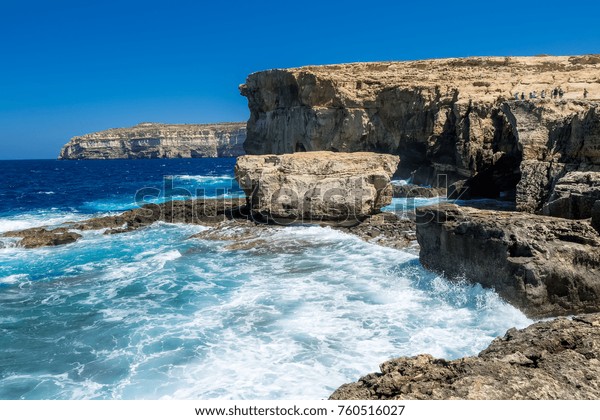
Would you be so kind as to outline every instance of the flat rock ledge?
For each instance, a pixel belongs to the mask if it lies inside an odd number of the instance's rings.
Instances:
[[[99,230],[104,229],[104,234],[116,234],[129,232],[149,226],[156,222],[198,224],[209,226],[210,229],[196,236],[202,239],[223,240],[232,241],[230,249],[249,249],[268,245],[259,241],[248,241],[249,237],[253,238],[265,229],[276,229],[285,227],[277,224],[267,224],[262,220],[255,220],[246,203],[246,199],[211,199],[177,200],[159,204],[151,204],[116,215],[89,219],[56,228],[41,227],[9,232],[0,235],[17,239],[16,245],[26,248],[63,245],[77,241],[82,235],[77,231]],[[367,218],[352,226],[331,226],[332,228],[355,235],[368,242],[399,249],[416,244],[415,224],[413,220],[403,219],[392,213],[383,212]]]
[[[570,220],[516,212],[484,210],[446,204],[421,208],[417,214],[417,239],[420,246],[420,260],[424,267],[444,274],[448,277],[465,279],[496,290],[501,297],[531,317],[542,317],[588,313],[600,311],[600,237],[588,220]]]
[[[355,224],[369,216],[378,213],[382,207],[391,204],[393,190],[390,181],[399,163],[399,156],[366,152],[354,153],[319,152],[306,152],[280,155],[240,156],[235,167],[235,176],[248,198],[248,203],[254,215],[263,219],[279,221],[283,224],[291,222],[302,222],[306,223],[327,221],[350,225]]]
[[[425,399],[432,400],[465,399],[600,399],[600,314],[587,314],[570,319],[564,318],[537,323],[522,330],[511,329],[501,338],[496,338],[489,347],[476,356],[447,361],[427,355],[397,358],[383,363],[380,367],[381,373],[373,373],[361,378],[357,382],[343,385],[332,394],[330,400],[389,400]]]
[[[6,232],[1,235],[2,237],[17,238],[16,245],[25,248],[35,248],[47,246],[55,246],[68,244],[76,241],[82,236],[79,234],[71,231],[67,228],[63,228],[47,229],[43,227],[37,227],[23,230]]]

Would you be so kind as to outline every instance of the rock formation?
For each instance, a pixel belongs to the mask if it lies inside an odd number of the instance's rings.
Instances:
[[[446,197],[446,188],[435,188],[420,186],[412,184],[407,184],[403,185],[393,184],[393,198],[425,198],[442,197]]]
[[[422,208],[417,214],[417,237],[420,247],[420,260],[424,267],[444,274],[450,278],[458,276],[496,290],[500,296],[532,317],[542,317],[600,311],[600,237],[587,220],[570,220],[512,212],[481,210],[447,204]]]
[[[62,149],[58,159],[134,159],[157,158],[190,158],[213,157],[236,157],[244,154],[243,146],[246,136],[246,123],[194,124],[172,124],[142,123],[130,128],[117,128],[74,137]]]
[[[578,316],[572,319],[561,318],[551,321],[537,323],[522,330],[511,329],[501,338],[495,339],[488,348],[475,357],[469,357],[448,361],[427,355],[399,358],[383,363],[380,367],[382,373],[374,373],[361,378],[358,382],[344,385],[334,392],[331,399],[481,399],[600,399],[600,314]]]
[[[557,181],[547,202],[543,207],[543,214],[559,217],[574,219],[579,219],[590,218],[592,215],[592,209],[596,201],[600,199],[600,172],[569,172]]]
[[[136,230],[160,221],[168,223],[181,223],[210,225],[233,219],[245,220],[249,218],[245,205],[246,199],[196,199],[194,200],[174,200],[159,204],[147,204],[139,208],[127,211],[119,215],[94,218],[71,224],[70,228],[78,230],[91,230],[106,229],[105,234],[114,234]]]
[[[25,248],[35,248],[47,246],[55,246],[68,244],[76,241],[82,236],[79,234],[71,231],[67,228],[62,227],[53,229],[48,229],[41,227],[36,228],[31,228],[19,231],[4,232],[1,236],[5,237],[18,238],[16,245]]]
[[[0,237],[15,239],[8,246],[18,246],[26,248],[61,245],[73,242],[81,238],[80,231],[104,229],[104,234],[118,234],[143,228],[156,222],[201,224],[212,228],[194,236],[203,239],[234,241],[227,249],[248,249],[259,245],[257,234],[266,229],[282,228],[282,226],[265,224],[263,220],[255,220],[246,203],[246,199],[220,199],[175,200],[160,204],[148,204],[136,209],[130,210],[117,215],[99,217],[72,223],[53,229],[41,227],[3,233]],[[399,249],[405,249],[416,242],[414,221],[400,218],[393,213],[378,213],[355,225],[332,227],[338,230],[356,235],[369,242]],[[7,246],[0,240],[0,248]]]
[[[251,210],[256,214],[270,220],[278,220],[288,222],[310,222],[327,221],[355,223],[375,213],[379,212],[380,208],[391,203],[392,191],[390,180],[399,163],[398,156],[369,153],[308,152],[280,155],[243,156],[238,158],[235,168],[235,177],[247,196]]]
[[[596,172],[600,167],[600,55],[567,57],[498,57],[345,64],[258,72],[250,75],[240,89],[247,98],[251,113],[244,147],[249,154],[290,153],[300,151],[326,150],[347,152],[370,151],[400,155],[402,163],[397,174],[418,184],[438,185],[438,175],[442,175],[441,187],[463,179],[473,196],[514,198],[519,210],[539,213],[552,195],[555,183],[567,173],[575,171]],[[564,208],[570,195],[561,195]],[[591,217],[585,211],[576,217]],[[589,92],[584,99],[584,88]]]

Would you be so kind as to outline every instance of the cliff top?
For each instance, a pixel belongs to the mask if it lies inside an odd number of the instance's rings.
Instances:
[[[439,88],[441,95],[452,89],[459,90],[460,99],[494,100],[500,97],[514,99],[515,94],[523,93],[526,99],[530,99],[529,94],[535,92],[536,98],[540,98],[543,90],[547,99],[555,89],[564,91],[561,99],[577,99],[600,100],[600,55],[583,55],[579,56],[490,57],[475,57],[422,60],[398,62],[373,62],[311,66],[288,69],[277,69],[254,73],[249,76],[246,84],[241,86],[242,93],[264,74],[280,72],[304,79],[316,76],[321,84],[332,83],[346,90],[345,94],[359,101],[369,100],[384,87]]]

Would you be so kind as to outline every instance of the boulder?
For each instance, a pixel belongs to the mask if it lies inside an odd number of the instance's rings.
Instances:
[[[543,317],[600,311],[600,237],[587,220],[571,220],[506,211],[481,210],[449,204],[421,208],[417,215],[417,237],[420,247],[420,260],[424,267],[443,274],[450,278],[465,279],[496,290],[500,296],[532,317]]]
[[[390,204],[393,192],[390,180],[398,165],[400,159],[396,156],[372,153],[305,152],[281,155],[242,156],[238,158],[235,168],[235,176],[248,198],[248,203],[252,212],[258,217],[266,220],[287,222],[317,222],[354,223],[378,212],[382,207]]]
[[[522,330],[511,329],[501,338],[495,339],[488,348],[475,357],[467,357],[449,361],[426,355],[399,358],[385,362],[380,367],[381,373],[373,373],[363,377],[357,382],[341,386],[330,398],[338,400],[404,399],[433,399],[437,400],[460,399],[480,400],[485,399],[503,400],[514,399],[600,399],[600,314],[578,316],[572,319],[561,318],[532,325]]]

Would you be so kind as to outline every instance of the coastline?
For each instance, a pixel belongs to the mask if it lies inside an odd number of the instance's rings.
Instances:
[[[267,224],[252,220],[251,213],[245,204],[245,199],[230,200],[226,199],[202,199],[198,200],[171,201],[156,205],[148,205],[142,208],[128,211],[119,215],[94,218],[66,225],[68,229],[77,231],[96,230],[103,230],[105,235],[121,234],[145,228],[157,222],[180,224],[200,224],[210,228],[190,237],[205,240],[221,240],[234,241],[226,249],[235,250],[244,250],[259,249],[267,245],[260,237],[260,233],[266,229],[286,229],[290,226],[282,226],[275,224]],[[416,253],[419,249],[414,244],[416,226],[414,220],[400,219],[393,213],[379,213],[353,227],[338,226],[333,228],[360,238],[360,239],[386,247],[390,246],[399,249],[404,249],[412,242],[412,252]],[[358,395],[363,399],[364,394],[349,393],[347,384],[333,394],[332,398],[349,398]],[[413,356],[420,360],[424,356]],[[360,383],[366,383],[363,377]]]

